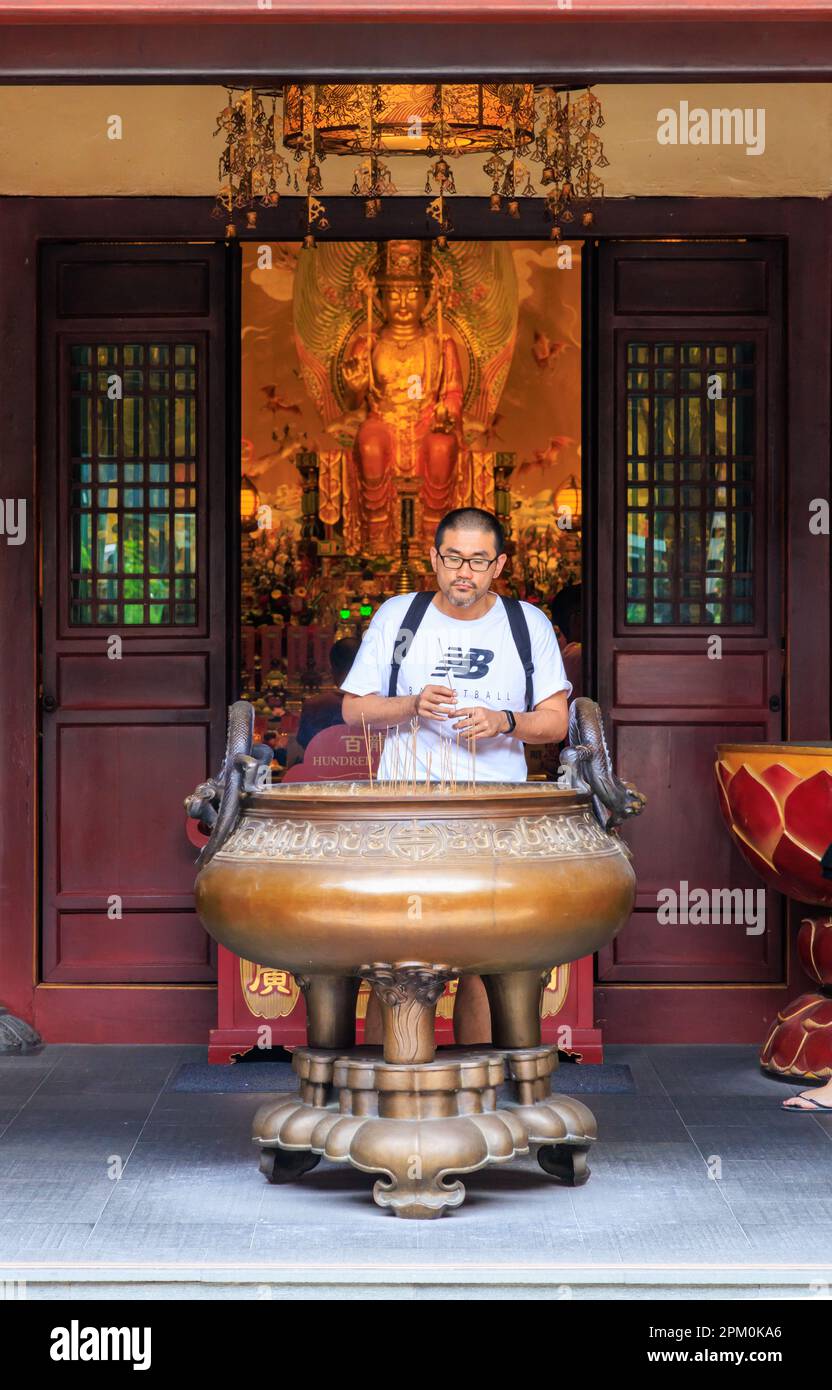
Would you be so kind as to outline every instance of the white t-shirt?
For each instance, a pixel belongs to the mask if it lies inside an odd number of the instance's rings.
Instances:
[[[427,609],[398,670],[397,695],[417,694],[427,685],[447,685],[456,691],[458,709],[476,706],[522,712],[525,708],[525,675],[502,600],[498,597],[486,615],[468,620],[445,615],[432,603]],[[387,600],[374,615],[366,631],[354,663],[340,689],[353,695],[388,695],[391,664],[397,633],[414,596],[406,593]],[[441,780],[451,764],[458,781],[470,780],[469,750],[465,738],[457,739],[453,717],[445,720],[420,719],[416,739],[415,779],[425,781],[429,752],[431,780]],[[571,692],[554,631],[546,615],[530,604],[522,603],[532,646],[534,706],[560,691]],[[515,735],[501,734],[476,740],[476,781],[525,782],[527,770],[522,741]],[[413,776],[413,734],[408,720],[396,730],[389,729],[377,776],[384,781]],[[386,732],[373,724],[373,734]]]

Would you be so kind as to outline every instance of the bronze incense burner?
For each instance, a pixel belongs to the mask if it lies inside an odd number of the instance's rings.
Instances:
[[[369,782],[268,785],[267,767],[252,750],[253,711],[244,701],[232,706],[224,770],[189,797],[188,812],[213,825],[196,882],[197,910],[210,935],[245,958],[293,972],[305,994],[308,1018],[308,1044],[293,1053],[301,1090],[273,1098],[257,1113],[254,1130],[263,1169],[273,1182],[299,1175],[325,1156],[386,1175],[375,1184],[375,1200],[404,1216],[433,1216],[464,1200],[462,1183],[448,1176],[510,1159],[535,1145],[542,1168],[567,1182],[585,1181],[587,1151],[595,1135],[594,1119],[582,1102],[550,1093],[558,1049],[540,1046],[540,1000],[551,967],[587,955],[611,939],[630,917],[636,884],[628,853],[612,827],[642,809],[643,799],[612,773],[597,705],[574,701],[560,782],[461,786],[452,791],[422,782],[407,793]],[[492,1014],[492,1046],[435,1050],[434,1009],[448,979],[466,972],[483,976]],[[354,1046],[355,1000],[362,977],[378,996],[384,1022],[384,1049]],[[508,1076],[509,1096],[498,1094]]]

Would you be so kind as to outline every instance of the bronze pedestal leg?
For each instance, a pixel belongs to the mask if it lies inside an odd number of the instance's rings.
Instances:
[[[360,981],[356,977],[320,975],[296,977],[304,994],[307,1012],[307,1046],[322,1048],[351,1048],[355,1041],[355,1010]]]
[[[492,1045],[503,1048],[527,1048],[540,1046],[541,1040],[540,1014],[543,990],[550,973],[548,969],[542,973],[538,970],[483,976],[491,1012]]]
[[[432,1062],[435,1055],[435,1015],[436,1005],[448,980],[457,973],[446,965],[432,965],[420,962],[398,962],[392,965],[376,962],[361,968],[360,974],[371,984],[381,1007],[383,1024],[383,1054],[385,1062],[415,1064]]]

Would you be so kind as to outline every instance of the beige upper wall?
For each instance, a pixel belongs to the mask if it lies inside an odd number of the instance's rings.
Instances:
[[[832,188],[832,84],[783,84],[597,86],[607,122],[603,134],[610,165],[604,176],[607,196],[828,196]],[[0,89],[0,194],[41,196],[100,195],[212,195],[216,189],[221,137],[213,138],[216,115],[227,99],[221,87],[93,86],[81,87],[8,87]],[[760,156],[747,155],[742,147],[719,145],[660,145],[657,140],[657,113],[664,107],[678,108],[682,100],[690,107],[761,109],[765,112],[765,150]],[[423,194],[425,159],[401,157],[390,160],[399,193]],[[468,156],[454,164],[458,192],[475,194],[489,191],[480,156]],[[350,192],[354,157],[329,158],[323,166],[325,190],[333,194]],[[121,116],[124,137],[119,141],[107,138],[108,117]]]

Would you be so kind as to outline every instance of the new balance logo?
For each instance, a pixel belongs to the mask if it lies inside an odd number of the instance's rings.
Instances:
[[[463,655],[461,647],[449,647],[431,674],[435,677],[443,677],[449,674],[462,679],[480,679],[487,674],[494,657],[494,652],[486,649],[469,649],[466,655]]]

